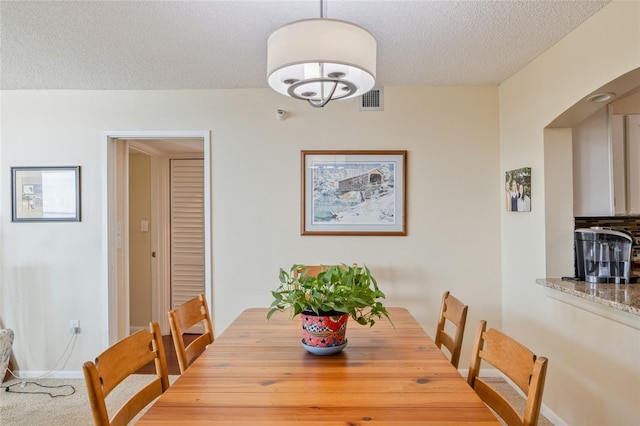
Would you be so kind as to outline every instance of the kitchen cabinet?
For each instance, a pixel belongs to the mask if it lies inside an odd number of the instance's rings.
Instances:
[[[613,182],[611,155],[611,151],[609,147],[608,116],[606,108],[602,108],[572,129],[573,141],[573,194],[574,216],[612,216],[614,211]]]
[[[573,186],[574,216],[579,217],[589,216],[640,215],[640,92],[621,100],[618,105],[614,102],[600,109],[572,129],[573,139]]]
[[[624,147],[626,155],[625,170],[625,178],[624,186],[626,194],[626,210],[628,215],[640,215],[640,115],[627,115],[622,117],[616,115],[617,121],[622,118],[623,135],[615,135],[624,142]]]

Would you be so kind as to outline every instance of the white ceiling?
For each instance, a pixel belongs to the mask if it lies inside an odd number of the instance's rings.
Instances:
[[[0,7],[0,89],[218,89],[266,87],[266,46],[269,35],[277,28],[292,21],[320,16],[320,0],[206,1],[13,1],[1,0]],[[349,21],[368,29],[378,41],[377,86],[436,85],[495,85],[503,82],[604,6],[608,1],[570,0],[437,1],[433,0],[413,1],[327,0],[324,17]]]

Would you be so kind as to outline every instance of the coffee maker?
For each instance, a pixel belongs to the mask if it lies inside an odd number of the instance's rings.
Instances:
[[[635,240],[629,232],[609,228],[592,227],[575,229],[575,244],[577,277],[581,280],[594,283],[631,283],[631,257],[632,249]]]

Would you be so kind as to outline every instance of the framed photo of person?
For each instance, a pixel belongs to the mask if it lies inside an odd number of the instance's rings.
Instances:
[[[505,172],[505,205],[507,211],[520,212],[531,212],[531,194],[532,190],[531,183],[531,167],[525,167]]]

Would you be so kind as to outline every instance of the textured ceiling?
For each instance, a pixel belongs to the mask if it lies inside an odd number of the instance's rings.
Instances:
[[[320,16],[320,2],[316,0],[288,1],[93,1],[2,1],[0,5],[0,89],[217,89],[266,87],[266,46],[269,35],[277,28],[292,21]],[[349,21],[368,29],[378,41],[377,86],[432,85],[495,85],[504,81],[608,3],[604,1],[571,0],[501,1],[410,1],[328,0],[324,17]]]

